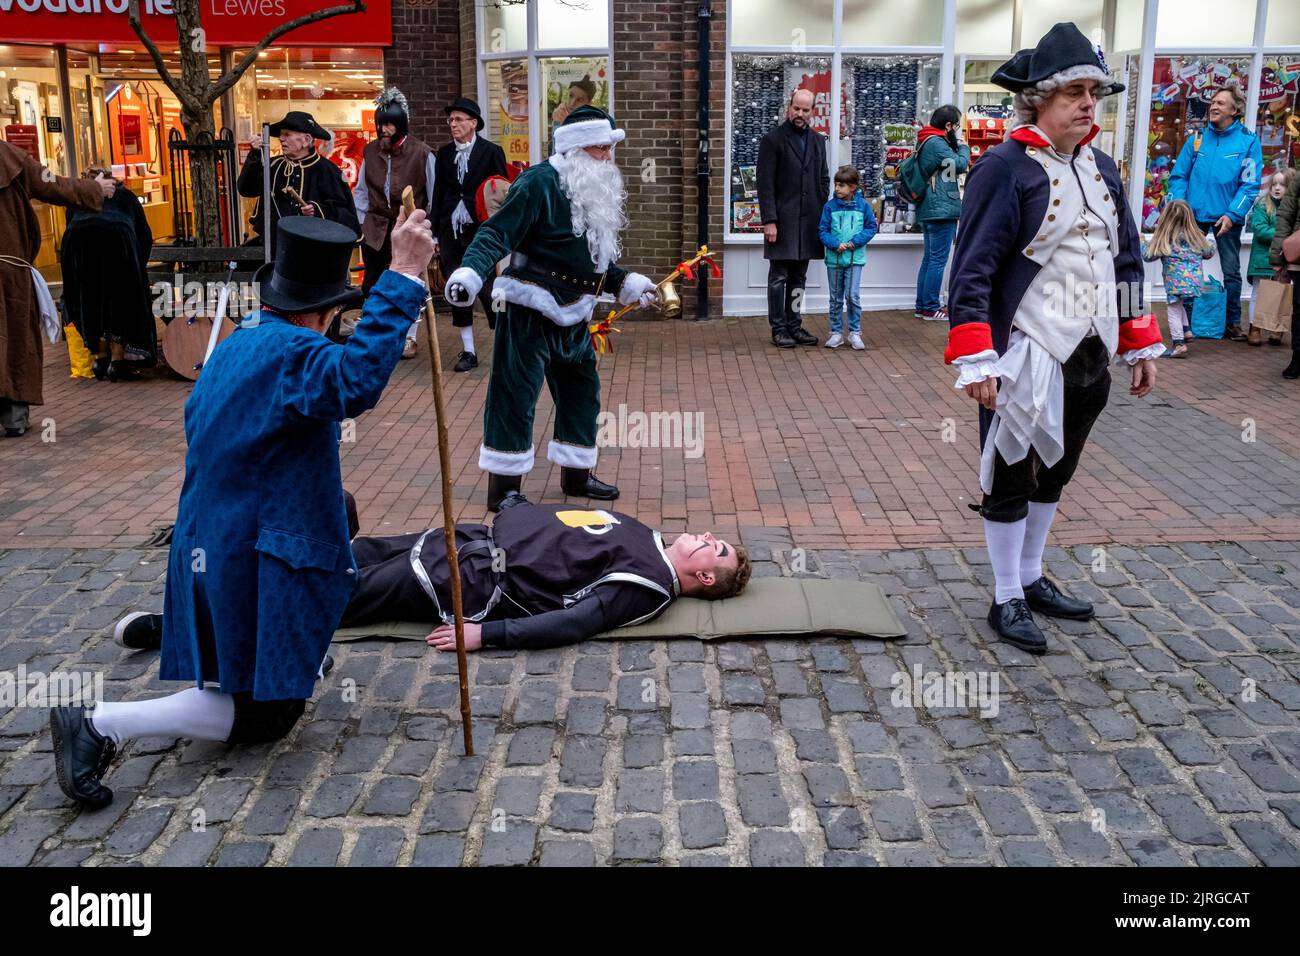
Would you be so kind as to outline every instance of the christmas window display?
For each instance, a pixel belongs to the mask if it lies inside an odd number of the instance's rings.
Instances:
[[[795,89],[809,89],[815,94],[811,129],[829,137],[831,100],[831,57],[788,55],[757,55],[735,54],[732,59],[731,176],[729,195],[729,227],[735,233],[759,233],[762,229],[757,190],[757,162],[760,139],[770,130],[784,121],[787,101]]]
[[[842,66],[844,103],[841,120],[841,161],[850,163],[860,171],[864,195],[874,208],[882,234],[918,232],[915,207],[894,196],[899,165],[916,150],[916,135],[939,104],[941,58],[908,56],[844,56]]]
[[[1260,136],[1265,174],[1300,166],[1300,53],[1265,56],[1260,77],[1256,129]]]
[[[1209,102],[1215,93],[1234,80],[1239,83],[1243,94],[1248,94],[1253,61],[1249,57],[1184,55],[1156,57],[1154,62],[1141,226],[1144,231],[1153,230],[1167,197],[1169,175],[1187,138],[1207,124]]]

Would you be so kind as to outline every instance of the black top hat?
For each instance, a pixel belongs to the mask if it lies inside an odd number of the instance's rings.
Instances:
[[[1072,68],[1083,67],[1096,69],[1083,71],[1090,74],[1079,78],[1099,80],[1102,84],[1097,95],[1107,95],[1123,91],[1124,85],[1112,80],[1100,47],[1093,44],[1072,22],[1060,22],[1055,24],[1033,49],[1020,50],[996,70],[992,77],[993,83],[1013,92],[1034,88],[1040,82]]]
[[[269,131],[272,136],[279,136],[282,131],[294,131],[311,134],[315,139],[324,140],[330,139],[330,134],[317,124],[312,115],[304,111],[290,111],[278,122],[270,125]]]
[[[444,108],[444,112],[449,115],[453,111],[462,112],[474,118],[476,122],[476,130],[482,131],[485,124],[479,106],[474,100],[464,97],[458,97],[452,104]]]
[[[275,262],[262,265],[255,275],[261,303],[279,313],[291,315],[324,311],[336,306],[350,307],[359,303],[363,297],[360,288],[349,285],[349,267],[357,236],[351,229],[339,223],[313,216],[292,216],[279,219]]]

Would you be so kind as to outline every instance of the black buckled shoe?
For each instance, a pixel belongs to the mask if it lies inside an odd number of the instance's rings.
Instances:
[[[601,481],[592,474],[589,469],[577,468],[561,468],[561,488],[566,495],[607,501],[616,500],[620,495],[617,487]]]
[[[498,511],[505,511],[511,508],[523,505],[532,505],[531,501],[519,491],[511,491],[500,501]]]
[[[523,475],[500,475],[489,472],[488,509],[493,512],[499,512],[504,499],[520,492]]]
[[[86,708],[79,706],[57,706],[50,710],[50,724],[53,741],[58,783],[65,795],[92,810],[102,809],[114,799],[112,791],[101,784],[100,780],[117,752],[116,745],[109,739],[100,735],[92,725]]]
[[[1035,622],[1028,606],[1024,599],[1013,599],[1002,604],[993,603],[988,614],[988,622],[1001,639],[1029,653],[1038,654],[1045,654],[1047,643],[1045,637]]]
[[[100,381],[105,380],[110,363],[110,357],[106,355],[96,357],[92,367],[92,372],[96,380]]]
[[[801,327],[794,329],[790,334],[796,344],[804,346],[816,346],[819,341],[816,336]]]
[[[1092,619],[1094,615],[1094,609],[1091,603],[1071,598],[1063,594],[1051,580],[1044,576],[1031,584],[1024,587],[1025,601],[1032,610],[1053,617],[1084,621]]]
[[[133,650],[157,650],[161,647],[163,616],[146,612],[133,612],[119,621],[115,627],[113,637],[115,642],[124,647]]]
[[[782,332],[772,335],[772,341],[773,345],[779,348],[796,348],[798,343],[788,334]]]
[[[468,372],[478,366],[478,362],[476,353],[467,351],[462,351],[453,369],[454,372]]]

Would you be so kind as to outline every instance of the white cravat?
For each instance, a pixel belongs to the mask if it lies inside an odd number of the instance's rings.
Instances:
[[[467,143],[455,143],[455,160],[459,184],[463,184],[466,176],[471,152],[477,137],[473,135]],[[458,238],[465,226],[472,224],[473,220],[466,207],[463,196],[453,211],[451,218],[451,223],[454,235]]]

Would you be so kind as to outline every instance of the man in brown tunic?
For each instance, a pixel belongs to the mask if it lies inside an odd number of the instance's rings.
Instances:
[[[19,437],[29,429],[29,404],[43,404],[42,347],[40,309],[32,268],[41,246],[40,227],[31,200],[99,212],[104,199],[114,194],[115,182],[108,178],[75,180],[55,175],[26,153],[0,140],[0,424],[6,437]]]
[[[416,208],[424,209],[432,217],[431,203],[434,179],[434,154],[430,147],[409,133],[409,108],[406,97],[394,86],[382,91],[376,99],[375,120],[377,138],[366,146],[353,196],[361,227],[362,241],[361,250],[365,275],[361,290],[367,294],[389,265],[391,258],[391,233],[401,212],[402,194],[405,187],[412,187]],[[414,357],[419,319],[408,329],[403,358]]]

